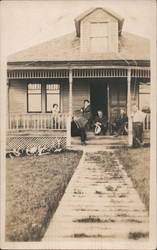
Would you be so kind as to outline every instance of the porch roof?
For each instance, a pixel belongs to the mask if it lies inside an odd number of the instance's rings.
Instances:
[[[23,62],[23,66],[29,62],[66,62],[66,63],[74,61],[80,62],[87,61],[93,62],[96,61],[115,61],[124,62],[128,65],[128,59],[134,61],[134,65],[136,65],[135,60],[144,61],[150,60],[150,41],[142,37],[128,33],[123,33],[119,41],[119,53],[81,53],[80,48],[80,38],[76,37],[75,33],[71,33],[60,37],[40,44],[27,49],[21,51],[8,57],[8,64],[11,65],[19,63],[19,64]]]

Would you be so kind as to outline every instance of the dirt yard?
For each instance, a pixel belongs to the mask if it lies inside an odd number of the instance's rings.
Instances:
[[[81,151],[69,151],[65,152],[42,156],[35,156],[19,157],[12,159],[7,159],[6,174],[7,172],[6,185],[6,241],[39,241],[42,237],[48,225],[50,219],[54,213],[69,181],[71,178],[77,166],[82,155]]]

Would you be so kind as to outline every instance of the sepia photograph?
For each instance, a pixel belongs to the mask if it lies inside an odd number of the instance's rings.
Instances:
[[[0,2],[1,39],[1,143],[1,249],[139,249],[143,250],[156,249],[156,116],[156,0],[90,0],[60,0],[42,1],[38,0],[24,1],[5,0]]]

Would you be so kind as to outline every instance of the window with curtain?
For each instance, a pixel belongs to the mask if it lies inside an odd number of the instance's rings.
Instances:
[[[39,83],[29,83],[28,85],[28,89],[27,102],[28,112],[41,112],[41,84]]]
[[[54,84],[46,84],[46,110],[47,112],[51,112],[54,104],[58,104],[60,110],[60,84],[56,84],[56,83]]]
[[[94,22],[90,24],[90,50],[91,52],[95,52],[100,53],[109,51],[108,50],[108,22]]]

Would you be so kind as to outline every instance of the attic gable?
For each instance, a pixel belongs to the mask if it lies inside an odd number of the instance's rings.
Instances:
[[[114,18],[118,21],[118,31],[119,35],[121,35],[124,19],[116,13],[108,9],[99,7],[98,8],[94,8],[88,9],[88,10],[84,12],[76,18],[75,18],[74,22],[75,21],[76,34],[79,38],[80,36],[80,25],[82,20],[94,12],[98,10],[102,10],[103,11]]]
[[[80,48],[82,53],[109,53],[118,52],[119,33],[121,32],[123,20],[118,15],[111,13],[113,12],[110,13],[102,8],[95,8],[95,9],[88,11],[84,14],[77,18],[77,21],[75,23],[79,29],[77,32],[80,36]]]

